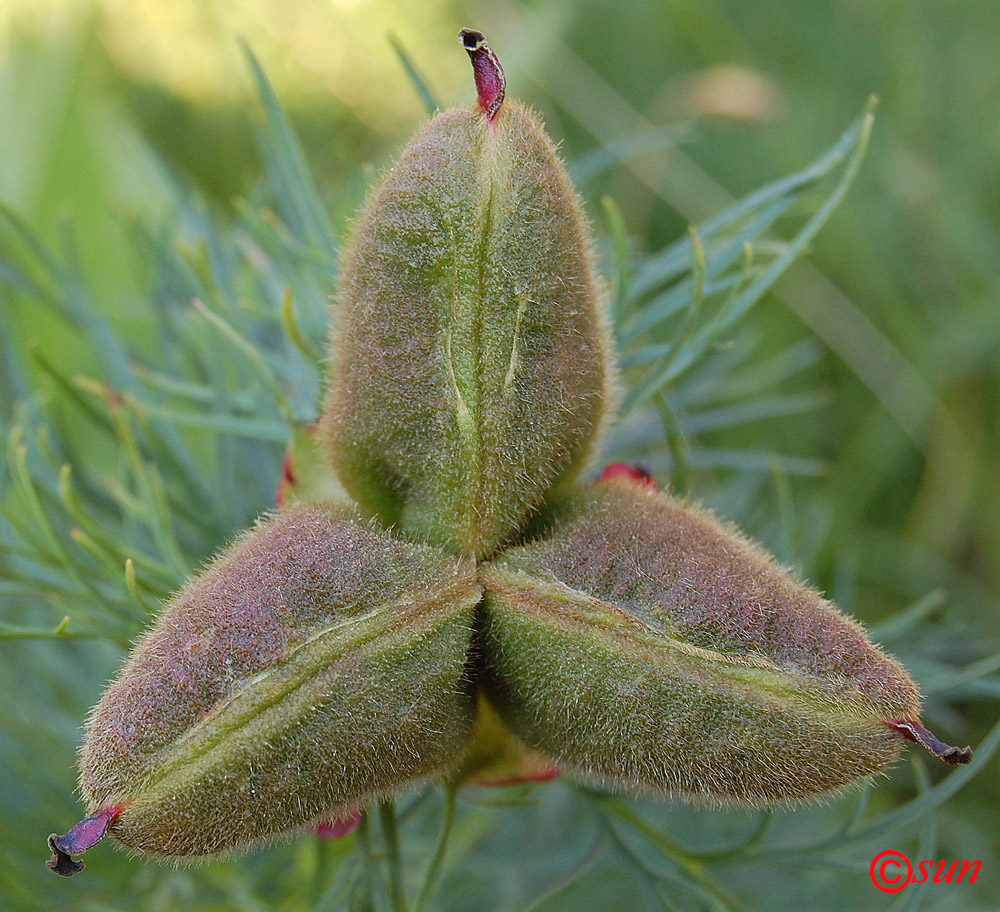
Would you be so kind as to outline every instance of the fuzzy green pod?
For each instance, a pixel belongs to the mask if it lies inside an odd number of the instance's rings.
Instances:
[[[403,542],[358,520],[352,508],[316,505],[295,507],[247,535],[173,601],[139,643],[91,716],[81,762],[81,785],[92,814],[115,808],[110,830],[119,842],[134,850],[165,856],[204,856],[274,838],[360,806],[442,771],[462,747],[472,723],[473,705],[464,681],[474,608],[480,596],[473,567],[431,547]]]
[[[869,641],[861,627],[779,567],[763,550],[701,510],[652,490],[647,481],[617,477],[570,497],[554,508],[550,529],[535,543],[509,550],[479,573],[485,592],[484,650],[496,706],[516,736],[581,776],[626,791],[665,793],[706,803],[758,806],[821,794],[881,770],[897,757],[902,745],[898,720],[916,720],[921,706],[916,687],[900,666]]]
[[[345,255],[323,421],[333,459],[344,486],[366,510],[416,536],[458,552],[486,556],[512,536],[547,495],[570,482],[581,470],[597,441],[611,398],[611,343],[592,258],[589,230],[576,194],[549,138],[533,112],[494,93],[487,106],[479,67],[480,107],[439,113],[413,139],[372,196]]]

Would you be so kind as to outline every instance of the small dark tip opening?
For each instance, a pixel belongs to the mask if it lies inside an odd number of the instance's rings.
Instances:
[[[478,49],[486,39],[483,33],[477,30],[468,28],[462,28],[459,33],[459,38],[464,48],[468,51],[473,51]]]
[[[57,844],[58,834],[51,834],[48,839],[48,845],[53,854],[52,858],[46,861],[46,866],[60,876],[69,877],[74,875],[83,870],[85,866],[83,862],[73,860],[70,855],[63,851]]]
[[[72,855],[82,853],[93,847],[103,840],[112,824],[116,821],[124,808],[123,804],[106,808],[88,816],[79,822],[63,835],[53,834],[48,837],[48,846],[54,855],[46,863],[47,867],[59,875],[68,877],[83,871],[84,863],[73,860]]]

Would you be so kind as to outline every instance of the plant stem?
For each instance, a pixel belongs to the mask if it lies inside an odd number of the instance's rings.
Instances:
[[[388,887],[390,906],[393,912],[407,912],[407,905],[403,887],[402,872],[395,807],[393,800],[379,804],[379,811],[389,866],[389,880]]]
[[[413,912],[422,912],[423,907],[437,880],[446,852],[455,814],[456,798],[456,790],[452,787],[446,785],[446,800],[443,820],[436,849],[425,875],[418,897],[413,908]]]
[[[366,812],[362,817],[357,830],[359,843],[361,847],[364,877],[372,906],[380,910],[385,908],[385,886],[376,863],[371,843],[371,829],[369,816]]]

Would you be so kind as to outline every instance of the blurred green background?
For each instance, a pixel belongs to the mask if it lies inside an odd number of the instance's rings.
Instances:
[[[165,344],[159,328],[165,256],[206,243],[216,266],[227,257],[213,246],[250,210],[280,209],[281,189],[260,150],[261,106],[239,40],[257,55],[301,142],[334,236],[343,234],[374,178],[425,116],[424,107],[388,36],[394,34],[441,103],[470,103],[475,93],[455,33],[465,24],[484,30],[506,66],[509,92],[537,106],[577,178],[608,264],[613,262],[601,197],[616,201],[637,263],[756,187],[801,169],[834,141],[873,91],[881,97],[869,149],[851,193],[814,242],[745,320],[758,352],[754,365],[778,364],[775,395],[755,401],[766,367],[732,370],[729,399],[685,426],[692,458],[681,484],[743,525],[865,623],[876,627],[928,692],[928,719],[950,742],[979,744],[996,721],[1000,681],[1000,167],[1000,4],[870,0],[482,3],[429,0],[418,7],[385,0],[8,0],[0,14],[0,200],[85,279],[92,304],[132,351],[155,363]],[[73,756],[83,715],[117,665],[123,642],[11,639],[0,642],[3,694],[0,889],[12,909],[333,908],[335,892],[298,888],[340,863],[352,846],[282,847],[248,861],[175,872],[95,849],[83,877],[59,882],[44,869],[44,838],[74,821]],[[763,843],[732,863],[708,862],[733,908],[888,908],[895,899],[872,888],[866,865],[882,849],[901,848],[918,857],[983,859],[980,883],[906,890],[902,907],[990,909],[1000,894],[1000,778],[994,761],[932,813],[790,862],[784,849],[821,833],[834,836],[856,806],[847,798],[820,809],[776,813]],[[590,853],[594,805],[559,783],[509,808],[463,803],[440,908],[712,908],[723,900],[650,881],[642,865],[686,883],[683,852],[667,862],[606,840]],[[29,352],[31,339],[70,374],[106,375],[94,346],[17,284],[13,235],[0,234],[0,261],[7,264],[0,300],[0,411],[6,431],[60,392]],[[195,566],[264,508],[283,449],[274,438],[246,463],[254,481],[200,537],[181,533],[181,547]],[[751,817],[650,802],[641,812],[691,852],[735,842],[754,826]],[[926,787],[920,770],[903,763],[857,813],[877,823]],[[86,473],[111,473],[115,451],[101,435],[64,417],[61,432]],[[414,865],[428,854],[440,807],[431,795],[407,823]],[[54,626],[60,618],[9,588],[2,593],[8,621]],[[643,451],[665,482],[677,474],[676,454],[664,444]],[[321,299],[335,290],[332,264],[307,292]],[[802,355],[800,367],[775,358],[791,350]],[[948,771],[927,765],[933,783]],[[309,418],[308,394],[295,408]]]

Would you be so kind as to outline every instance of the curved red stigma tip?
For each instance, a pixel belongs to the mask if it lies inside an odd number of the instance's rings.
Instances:
[[[899,733],[908,740],[918,743],[934,756],[951,765],[968,764],[973,759],[973,750],[968,746],[962,748],[951,746],[942,741],[926,728],[917,722],[908,720],[890,720],[883,723]]]
[[[74,861],[71,856],[80,854],[98,844],[106,835],[108,830],[124,809],[124,805],[117,805],[97,812],[83,819],[63,835],[51,834],[48,839],[48,845],[53,854],[52,858],[46,862],[47,867],[59,875],[68,877],[80,872],[85,866],[82,862]]]
[[[459,40],[469,55],[472,63],[479,104],[491,124],[504,101],[506,81],[503,69],[496,55],[487,43],[483,33],[473,29],[463,28],[459,33]]]

